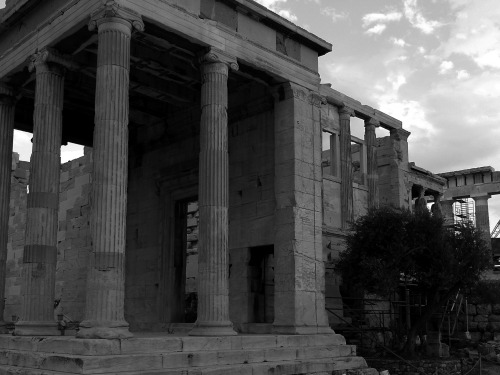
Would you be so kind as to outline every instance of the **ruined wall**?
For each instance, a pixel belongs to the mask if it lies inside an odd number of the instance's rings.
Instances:
[[[61,166],[60,185],[60,198],[58,244],[58,260],[56,274],[56,288],[55,299],[61,301],[56,311],[65,314],[68,319],[80,321],[83,317],[85,302],[85,292],[87,257],[90,250],[89,215],[89,204],[91,161],[90,149],[86,149],[85,155],[78,159],[66,163]],[[13,315],[17,316],[21,315],[21,273],[25,231],[27,192],[29,172],[29,162],[19,160],[19,155],[14,153],[11,183],[11,193],[7,263],[5,319],[9,321]]]
[[[393,132],[390,137],[377,138],[378,146],[377,150],[378,154],[378,159],[377,163],[379,178],[379,199],[380,205],[391,205],[395,207],[411,207],[411,196],[409,180],[408,145],[403,130],[403,134],[401,137],[397,132]]]
[[[90,204],[89,200],[91,187],[92,159],[91,149],[85,148],[85,156],[66,163],[61,166],[60,185],[60,193],[58,243],[58,259],[56,273],[56,281],[55,298],[61,300],[57,311],[66,315],[67,319],[81,321],[84,317],[86,292],[86,275],[88,256],[91,251],[90,218]]]
[[[21,269],[25,238],[24,240],[27,206],[27,189],[29,174],[29,163],[25,161],[19,161],[19,155],[14,152],[12,160],[11,189],[9,226],[9,234],[7,248],[6,279],[5,295],[6,299],[5,305],[4,318],[7,321],[11,321],[13,316],[19,316],[21,309]]]

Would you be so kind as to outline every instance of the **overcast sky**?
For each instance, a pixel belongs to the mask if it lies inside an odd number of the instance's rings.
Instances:
[[[332,87],[388,114],[401,120],[404,128],[410,131],[409,144],[410,161],[414,161],[419,166],[435,173],[489,165],[500,171],[499,123],[500,119],[500,15],[499,0],[257,0],[262,4],[333,44],[333,52],[320,59],[320,72],[323,83],[332,83]],[[500,196],[490,199],[490,225],[492,229],[500,217]]]
[[[500,100],[500,9],[496,0],[256,0],[267,7],[333,44],[333,52],[320,59],[320,71],[323,83],[331,83],[333,88],[403,121],[403,126],[412,133],[409,139],[410,159],[419,166],[435,173],[488,165],[500,170],[500,148],[496,145],[499,140]],[[31,134],[16,132],[14,148],[25,161],[29,159]],[[500,198],[493,197],[490,201],[490,224],[492,228],[500,218]],[[82,154],[80,148],[71,145],[63,147],[63,160],[69,160]],[[355,125],[353,130],[356,135],[362,135],[362,127]],[[6,1],[0,0],[0,9]],[[378,136],[386,135],[379,130]]]

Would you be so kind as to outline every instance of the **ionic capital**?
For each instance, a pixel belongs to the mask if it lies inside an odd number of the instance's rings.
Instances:
[[[391,128],[390,133],[391,138],[393,138],[399,141],[404,140],[402,141],[407,141],[407,140],[410,135],[412,133],[404,129],[392,129]]]
[[[224,51],[211,47],[207,53],[200,57],[200,64],[205,64],[222,63],[227,65],[231,70],[235,71],[239,71],[239,66],[235,57],[229,54]]]
[[[327,100],[326,97],[323,96],[316,92],[311,92],[311,94],[309,96],[309,100],[310,104],[316,107],[321,108],[321,106],[327,104]]]
[[[373,118],[371,118],[367,120],[366,119],[364,124],[365,128],[367,128],[371,127],[376,128],[380,127],[380,121],[377,120]]]
[[[78,65],[72,61],[70,57],[64,56],[54,49],[46,47],[31,56],[30,55],[28,68],[30,72],[40,67],[45,66],[49,63],[57,65],[62,68],[66,68],[70,70],[76,70],[78,67]]]
[[[122,6],[113,0],[105,0],[103,6],[95,11],[90,16],[91,18],[88,26],[90,31],[93,31],[99,27],[103,23],[116,21],[117,22],[126,23],[131,29],[135,29],[141,32],[145,29],[144,23],[140,14],[132,10]]]
[[[339,108],[339,115],[345,119],[349,119],[351,117],[355,117],[355,114],[354,109],[344,104],[343,106]]]

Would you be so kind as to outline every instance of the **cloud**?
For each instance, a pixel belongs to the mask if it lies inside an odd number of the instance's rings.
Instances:
[[[286,2],[288,0],[254,0],[258,3],[266,7],[271,9],[275,8],[278,3],[282,2]]]
[[[477,0],[473,1],[453,0],[449,0],[452,7],[456,8],[461,16],[457,18],[450,31],[451,38],[442,46],[441,51],[445,57],[454,53],[469,56],[481,69],[500,69],[500,51],[498,47],[500,44],[500,29],[498,23],[500,16],[500,10],[497,0]]]
[[[457,72],[457,79],[462,80],[468,79],[470,77],[470,73],[468,71],[464,70],[460,70],[458,71]]]
[[[283,10],[279,10],[278,13],[279,15],[291,21],[292,22],[296,22],[298,19],[298,17],[289,10],[281,9]]]
[[[422,13],[418,7],[417,0],[403,0],[404,8],[404,12],[405,16],[412,25],[414,27],[420,30],[425,34],[432,34],[435,30],[443,25],[440,21],[428,20],[424,17]]]
[[[393,22],[400,21],[403,15],[399,12],[391,12],[386,14],[382,13],[372,13],[364,15],[362,19],[363,23],[363,27],[367,27],[375,23],[380,24],[384,24],[389,22]]]
[[[398,38],[391,38],[391,40],[394,45],[402,47],[409,46],[409,45],[405,40]]]
[[[335,9],[336,8],[330,7],[326,7],[321,10],[321,14],[326,16],[330,17],[333,22],[335,22],[341,19],[347,18],[348,17],[348,13],[344,12],[340,12]]]
[[[451,71],[454,67],[454,63],[451,61],[443,61],[440,65],[439,70],[439,74],[445,74]]]
[[[367,34],[375,34],[379,35],[383,33],[386,29],[388,27],[384,24],[376,24],[376,25],[369,29],[364,32]]]

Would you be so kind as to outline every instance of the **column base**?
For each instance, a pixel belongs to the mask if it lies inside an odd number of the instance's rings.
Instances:
[[[6,322],[2,320],[1,322],[0,320],[0,334],[5,334],[9,333],[9,331],[7,327],[7,323]]]
[[[304,335],[325,334],[334,334],[335,332],[328,326],[303,326],[281,325],[273,325],[273,333],[279,334],[292,335]]]
[[[89,339],[125,339],[132,338],[133,334],[129,331],[129,327],[128,323],[124,322],[113,322],[107,323],[98,322],[84,321],[80,323],[79,330],[76,335],[76,338]]]
[[[233,326],[231,322],[197,322],[192,330],[187,334],[190,336],[233,336],[238,334],[234,331]]]
[[[15,327],[13,335],[18,336],[60,336],[61,334],[60,330],[58,330],[58,326],[57,322],[35,321],[18,321],[15,325]]]

